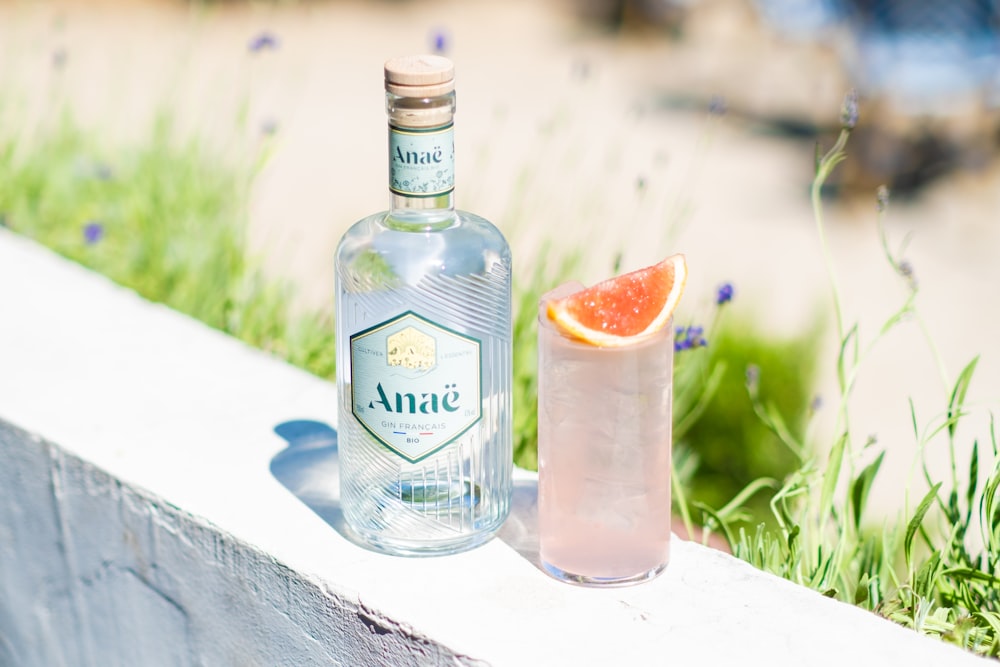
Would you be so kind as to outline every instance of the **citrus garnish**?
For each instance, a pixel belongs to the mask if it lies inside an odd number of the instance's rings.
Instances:
[[[605,347],[618,347],[630,344],[663,328],[670,320],[684,290],[687,276],[686,260],[682,254],[676,254],[656,264],[609,279],[560,299],[553,299],[547,303],[547,315],[561,331],[568,335],[596,346]]]

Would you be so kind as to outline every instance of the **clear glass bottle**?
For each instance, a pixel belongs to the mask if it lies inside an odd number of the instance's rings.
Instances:
[[[396,58],[384,64],[388,118],[391,209],[361,219],[344,234],[336,253],[337,373],[339,396],[339,445],[341,502],[347,525],[375,549],[402,555],[427,555],[462,551],[488,540],[497,530],[509,512],[512,481],[511,384],[511,254],[504,236],[487,220],[453,207],[454,161],[453,121],[455,98],[452,62],[438,55]]]

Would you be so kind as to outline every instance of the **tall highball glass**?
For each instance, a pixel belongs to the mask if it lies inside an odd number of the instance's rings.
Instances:
[[[539,517],[540,557],[545,570],[559,580],[586,585],[622,585],[648,580],[663,571],[669,561],[671,526],[671,443],[673,344],[672,322],[653,334],[624,347],[600,347],[570,338],[559,331],[546,315],[545,302],[582,289],[579,285],[564,285],[543,297],[538,319],[539,377],[538,393]]]

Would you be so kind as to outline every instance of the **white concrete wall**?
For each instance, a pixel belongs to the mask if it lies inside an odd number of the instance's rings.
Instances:
[[[6,463],[0,472],[0,534],[3,538],[0,553],[0,666],[284,665],[473,663],[344,597],[327,593],[321,584],[288,569],[264,553],[156,497],[125,484],[83,460],[6,423],[0,422],[0,455]]]
[[[695,664],[843,665],[847,664],[972,665],[984,661],[759,571],[718,552],[675,539],[669,570],[655,581],[630,588],[598,590],[575,588],[549,579],[538,569],[533,478],[523,473],[517,485],[514,512],[498,539],[472,552],[441,558],[405,559],[377,554],[355,545],[343,535],[337,491],[335,388],[127,291],[0,229],[0,665],[24,666],[492,664],[496,665]]]

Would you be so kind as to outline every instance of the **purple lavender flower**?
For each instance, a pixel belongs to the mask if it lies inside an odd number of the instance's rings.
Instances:
[[[93,176],[96,180],[103,181],[110,181],[114,176],[113,172],[110,166],[104,163],[98,163],[94,165],[93,172]]]
[[[882,214],[888,207],[890,196],[889,189],[884,185],[880,185],[877,189],[876,194],[877,211]]]
[[[276,120],[272,118],[266,118],[261,122],[260,129],[262,135],[267,136],[272,136],[276,134],[278,130],[278,124]]]
[[[851,89],[845,97],[841,111],[841,125],[843,129],[853,129],[856,125],[859,119],[858,102],[858,97],[855,89]]]
[[[686,339],[684,336],[684,327],[678,327],[675,333],[674,352],[680,352],[688,348]]]
[[[83,231],[84,242],[88,245],[95,245],[101,241],[105,232],[103,224],[101,222],[92,220],[84,226]]]
[[[726,99],[720,95],[713,95],[709,103],[709,113],[713,116],[723,116],[727,111]]]
[[[273,50],[278,48],[278,40],[276,36],[269,32],[264,31],[252,38],[248,44],[249,51],[253,53],[257,53],[267,49],[271,49]]]
[[[733,297],[734,291],[733,285],[729,282],[726,282],[718,287],[716,302],[720,306],[731,301]]]
[[[704,327],[691,325],[686,327],[682,326],[675,329],[675,337],[674,348],[676,352],[702,347],[706,347],[708,343],[704,336]]]
[[[446,53],[449,41],[447,33],[442,29],[439,28],[432,31],[431,36],[431,45],[432,49],[435,54],[442,54]]]
[[[901,260],[897,266],[897,273],[901,276],[908,282],[911,287],[915,289],[917,286],[917,282],[913,266],[908,260]]]

